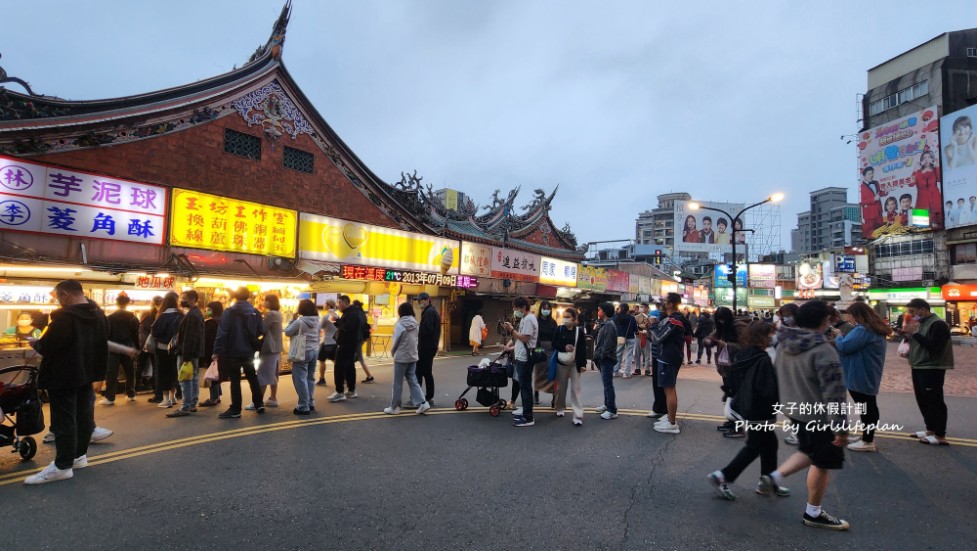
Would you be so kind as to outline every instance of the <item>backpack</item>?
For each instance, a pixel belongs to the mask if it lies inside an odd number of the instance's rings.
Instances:
[[[257,335],[256,332],[252,332],[250,326],[250,319],[258,314],[254,313],[248,315],[232,310],[242,321],[245,336],[254,352],[260,352],[263,346],[263,335]]]

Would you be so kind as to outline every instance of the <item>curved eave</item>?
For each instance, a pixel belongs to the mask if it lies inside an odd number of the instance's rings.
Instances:
[[[515,245],[510,241],[508,248],[573,262],[579,262],[583,261],[583,255],[574,251],[568,250],[562,250],[550,247],[540,246],[533,243],[519,240]],[[486,245],[500,247],[504,246],[501,242],[495,239],[484,237],[471,235],[449,229],[446,229],[443,234],[446,237]]]

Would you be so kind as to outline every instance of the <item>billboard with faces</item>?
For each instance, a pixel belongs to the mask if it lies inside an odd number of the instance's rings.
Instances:
[[[977,137],[974,132],[974,122],[977,118],[977,104],[943,116],[940,123],[941,150],[943,173],[943,193],[946,228],[952,228],[977,224]]]
[[[731,252],[733,229],[729,215],[705,207],[720,209],[734,216],[744,208],[744,204],[709,202],[698,202],[700,209],[690,209],[691,201],[675,201],[674,206],[675,250],[681,252],[700,252],[724,254]],[[737,244],[746,244],[748,237],[747,232],[738,232],[736,236]],[[743,229],[741,224],[738,229]]]

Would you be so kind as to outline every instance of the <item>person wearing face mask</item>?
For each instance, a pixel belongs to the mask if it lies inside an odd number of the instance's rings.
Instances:
[[[109,353],[109,362],[107,371],[104,397],[98,404],[109,406],[114,405],[116,392],[118,387],[118,375],[119,367],[122,367],[126,380],[125,390],[128,403],[135,402],[136,376],[133,358],[125,354]],[[134,314],[126,309],[131,300],[124,293],[120,293],[116,300],[117,310],[108,316],[110,332],[110,340],[129,347],[136,347],[138,343],[139,321]]]
[[[197,305],[199,298],[198,293],[192,289],[183,292],[180,298],[180,305],[186,312],[177,331],[177,342],[175,348],[177,352],[177,365],[182,366],[184,362],[190,362],[193,366],[191,379],[180,381],[184,403],[181,408],[166,415],[171,418],[184,417],[196,412],[199,399],[199,378],[200,358],[205,358],[205,323],[203,315]]]
[[[16,325],[7,329],[4,334],[8,336],[15,336],[21,339],[34,338],[39,338],[41,331],[33,326],[33,321],[31,313],[27,312],[21,312],[18,316],[16,323]]]
[[[206,317],[204,324],[204,358],[208,359],[213,357],[214,345],[223,312],[223,306],[220,302],[214,301],[207,304]],[[210,395],[208,399],[198,405],[204,407],[212,407],[221,403],[221,380],[212,382],[209,389]],[[220,359],[216,360],[219,366]]]
[[[179,302],[179,295],[171,291],[164,296],[158,314],[152,326],[151,339],[155,355],[154,360],[157,370],[159,385],[162,395],[162,400],[157,406],[163,408],[172,408],[176,403],[175,389],[178,382],[177,350],[171,346],[184,316],[178,308]]]
[[[949,327],[942,319],[932,313],[928,302],[922,299],[914,298],[906,305],[910,319],[903,324],[901,335],[910,342],[910,349],[908,358],[912,373],[912,380],[915,397],[925,425],[925,430],[912,434],[923,444],[944,446],[949,444],[945,437],[947,424],[948,410],[944,399],[943,392],[946,371],[954,368],[954,356]]]
[[[606,301],[601,303],[598,310],[597,335],[594,346],[593,358],[600,371],[604,394],[604,404],[596,408],[602,419],[609,420],[617,418],[616,396],[613,384],[614,369],[617,363],[617,338],[618,330],[613,319],[615,310],[612,303]]]
[[[416,296],[417,306],[422,310],[418,338],[418,357],[416,371],[417,380],[425,387],[425,401],[434,408],[435,388],[433,374],[433,361],[438,349],[441,336],[441,319],[436,307],[432,306],[430,294],[423,292]]]
[[[259,355],[259,365],[257,371],[257,376],[262,397],[266,389],[270,387],[269,399],[263,401],[264,406],[271,407],[278,407],[277,397],[279,366],[283,344],[283,323],[278,295],[268,294],[264,300],[263,324],[266,330]],[[254,401],[244,409],[255,412],[256,408]]]
[[[557,330],[553,341],[554,347],[558,354],[558,364],[556,380],[557,388],[554,403],[557,416],[563,417],[565,412],[568,387],[568,381],[572,388],[570,405],[573,410],[573,424],[580,427],[583,423],[583,408],[581,400],[580,373],[586,368],[586,337],[582,328],[576,324],[576,311],[572,308],[567,308],[562,315],[562,324]]]
[[[519,320],[518,330],[509,322],[502,324],[505,330],[512,333],[514,344],[515,369],[520,382],[521,397],[523,406],[521,415],[514,416],[513,423],[515,427],[528,427],[534,425],[532,390],[533,380],[533,365],[530,360],[531,352],[537,345],[539,329],[536,317],[532,314],[528,299],[524,297],[517,297],[513,302],[513,316]]]
[[[547,301],[541,301],[537,319],[538,327],[538,346],[542,347],[548,359],[552,356],[554,339],[558,326],[553,316],[552,304]],[[553,382],[548,380],[549,362],[547,361],[534,365],[534,404],[540,405],[539,392],[553,393]]]

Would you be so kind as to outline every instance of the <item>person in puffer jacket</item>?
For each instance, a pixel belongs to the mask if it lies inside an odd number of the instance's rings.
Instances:
[[[298,404],[292,413],[296,415],[309,415],[314,411],[315,365],[318,356],[319,340],[319,318],[314,302],[308,299],[304,299],[299,302],[297,310],[299,317],[291,322],[284,330],[284,334],[290,338],[288,357],[292,366],[292,379],[298,398]]]
[[[395,325],[391,348],[391,354],[394,360],[394,369],[391,405],[383,410],[386,414],[396,415],[401,412],[403,382],[406,377],[410,393],[411,407],[417,407],[416,414],[422,414],[431,408],[417,379],[416,370],[419,357],[418,349],[419,329],[420,325],[414,316],[414,310],[410,303],[402,303],[398,309],[399,320]]]

